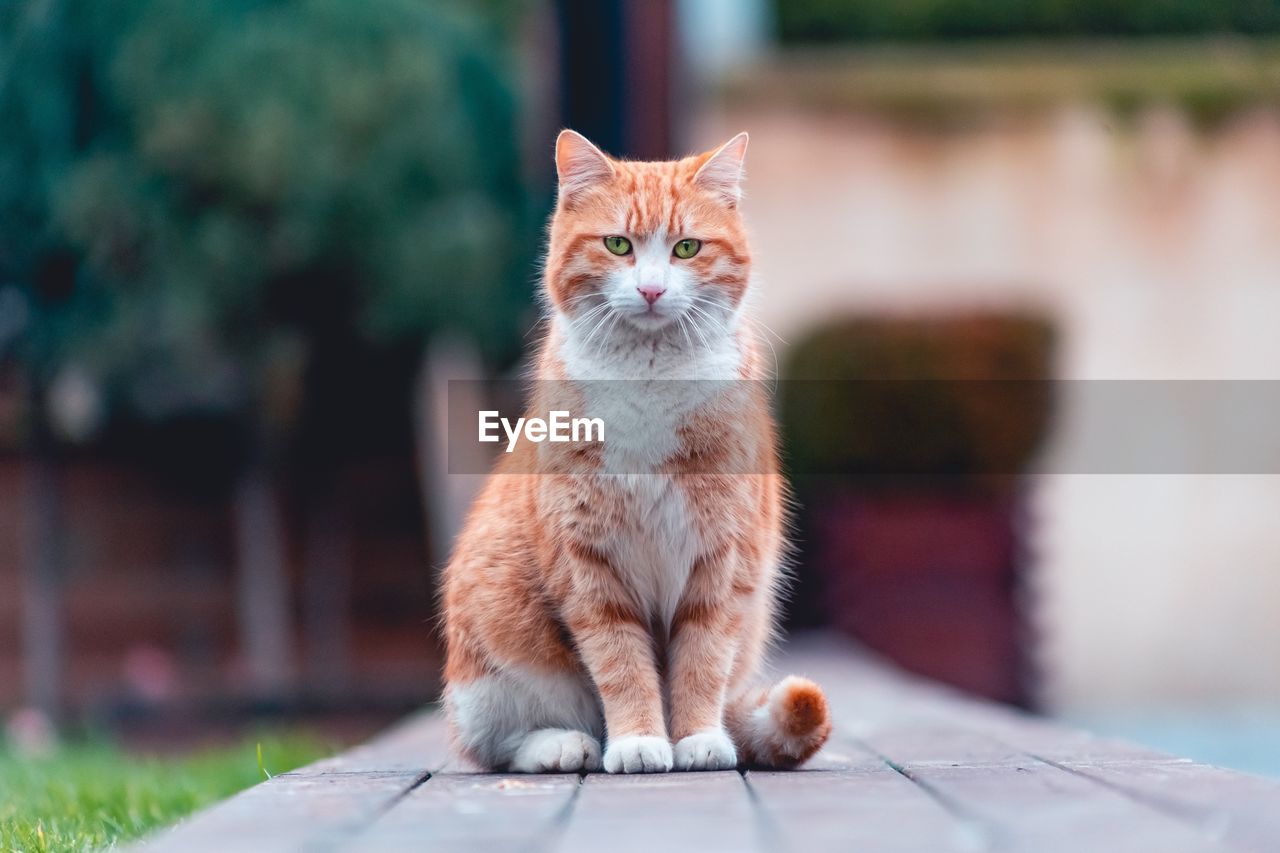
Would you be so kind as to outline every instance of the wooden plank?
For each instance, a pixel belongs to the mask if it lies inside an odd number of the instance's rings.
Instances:
[[[975,701],[949,690],[878,667],[828,639],[811,646],[800,644],[791,650],[782,664],[823,681],[831,701],[837,729],[837,745],[849,741],[866,747],[971,821],[979,841],[997,848],[1037,850],[1113,850],[1152,849],[1192,851],[1229,849],[1206,821],[1169,809],[1162,810],[1054,763],[1060,757],[1100,766],[1167,768],[1183,764],[1178,759],[1138,747],[1062,727],[1001,706]],[[1023,744],[1039,750],[1032,755]]]
[[[344,838],[356,833],[420,780],[418,775],[404,772],[383,774],[364,772],[331,774],[298,778],[287,774],[252,788],[141,845],[141,849],[152,851],[190,851],[218,853],[232,849],[252,849],[256,851],[333,850]]]
[[[1182,760],[1172,762],[1096,763],[1068,763],[1060,766],[1112,788],[1152,807],[1198,825],[1206,835],[1223,840],[1242,849],[1273,851],[1280,848],[1280,782]]]
[[[745,777],[765,817],[771,850],[844,853],[850,850],[877,851],[955,851],[962,853],[986,848],[986,827],[944,806],[931,794],[869,752],[853,744],[836,743],[823,750],[803,770],[788,772],[751,772]]]
[[[595,774],[585,777],[571,816],[553,849],[568,851],[608,851],[612,853],[653,853],[657,851],[689,850],[704,853],[739,853],[770,848],[742,776],[734,771],[656,774],[613,776]]]
[[[383,853],[387,851],[471,851],[548,850],[571,808],[580,786],[579,775],[519,775],[442,773],[431,778],[401,799],[363,831],[348,838],[343,849]]]
[[[417,715],[365,745],[259,784],[145,841],[139,847],[149,851],[188,851],[220,853],[237,847],[259,851],[330,850],[361,831],[446,761],[448,750],[443,721],[435,716]]]
[[[868,745],[905,774],[965,812],[976,816],[988,829],[994,848],[1036,851],[1116,851],[1151,850],[1195,852],[1229,850],[1199,826],[1149,808],[1094,781],[1033,758],[979,734],[956,730],[935,729],[881,734]]]
[[[905,771],[940,794],[985,818],[993,848],[1000,849],[1073,853],[1081,850],[1122,853],[1138,850],[1178,851],[1197,853],[1230,849],[1197,829],[1148,810],[1104,788],[1036,762],[1012,767],[995,765],[982,767],[954,766],[905,767]]]

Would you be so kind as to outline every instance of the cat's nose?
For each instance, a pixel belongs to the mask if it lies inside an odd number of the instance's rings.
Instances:
[[[637,289],[649,305],[653,305],[665,292],[666,288],[661,285],[650,284],[637,287]]]

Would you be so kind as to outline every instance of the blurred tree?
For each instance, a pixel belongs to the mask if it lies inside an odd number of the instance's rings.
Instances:
[[[95,327],[103,309],[102,293],[77,286],[77,257],[53,223],[52,188],[77,156],[85,134],[77,104],[77,69],[66,61],[73,49],[66,7],[59,3],[12,3],[0,8],[0,189],[0,368],[17,361],[25,394],[24,521],[22,525],[22,636],[25,690],[29,703],[52,716],[59,710],[63,629],[60,593],[64,571],[61,503],[53,457],[54,436],[47,417],[32,417],[31,412],[51,412],[55,379],[80,330]]]
[[[443,328],[464,331],[495,360],[511,356],[520,309],[530,301],[524,272],[535,234],[520,175],[509,44],[523,3],[505,0],[469,4],[441,0],[36,0],[5,7],[0,72],[0,281],[28,318],[8,343],[32,384],[33,437],[49,423],[48,391],[65,375],[86,377],[80,386],[100,390],[113,417],[159,421],[199,411],[234,418],[248,439],[236,504],[248,652],[261,687],[277,688],[287,680],[288,615],[280,526],[272,489],[273,467],[302,416],[315,365],[334,338],[418,345]]]

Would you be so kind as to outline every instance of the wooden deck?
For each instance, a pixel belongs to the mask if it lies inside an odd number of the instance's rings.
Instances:
[[[154,851],[384,851],[595,850],[670,853],[677,851],[1073,851],[1280,851],[1280,783],[1192,762],[1083,733],[956,694],[875,663],[832,638],[810,638],[792,643],[777,668],[813,676],[827,688],[837,723],[830,745],[805,769],[797,772],[732,772],[638,776],[576,775],[526,776],[469,773],[450,758],[439,718],[430,714],[414,717],[365,746],[263,783],[165,832],[143,846]]]

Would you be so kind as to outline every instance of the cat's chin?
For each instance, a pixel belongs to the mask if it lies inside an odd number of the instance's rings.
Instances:
[[[675,327],[677,316],[670,314],[661,314],[654,312],[639,312],[625,317],[626,321],[631,328],[639,332],[647,334],[658,334]]]

